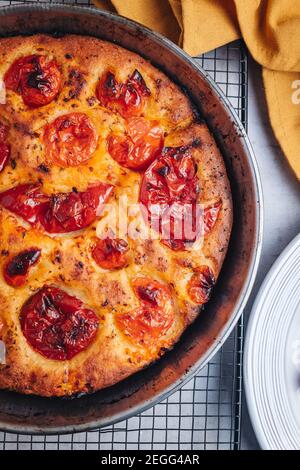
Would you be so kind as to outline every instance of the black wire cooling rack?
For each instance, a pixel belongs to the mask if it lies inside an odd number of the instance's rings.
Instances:
[[[39,450],[49,449],[60,450],[137,450],[170,450],[239,449],[241,432],[242,394],[243,319],[241,319],[231,335],[214,359],[181,389],[159,404],[136,416],[109,427],[86,432],[63,435],[28,435],[5,433],[0,433],[0,449]],[[199,64],[208,71],[229,99],[240,117],[245,127],[247,126],[247,83],[248,79],[247,56],[241,42],[234,42],[225,47],[220,48],[196,58]],[[23,3],[36,3],[34,0],[0,0],[0,7]],[[64,0],[59,3],[83,5],[91,5],[91,0]],[[37,0],[37,3],[57,3],[51,0]]]

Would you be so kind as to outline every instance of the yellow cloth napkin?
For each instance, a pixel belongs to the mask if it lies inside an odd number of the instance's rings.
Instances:
[[[180,45],[191,55],[197,55],[220,46],[236,39],[242,36],[253,58],[263,66],[263,78],[271,123],[275,134],[296,175],[300,180],[300,0],[94,0],[95,4],[101,8],[112,11],[135,20],[163,34]]]

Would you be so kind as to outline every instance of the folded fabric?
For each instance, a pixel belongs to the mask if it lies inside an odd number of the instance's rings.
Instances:
[[[300,1],[295,0],[130,0],[93,0],[96,5],[106,10],[113,11],[139,22],[163,34],[178,44],[191,55],[197,55],[208,51],[242,37],[255,60],[263,66],[263,78],[271,123],[275,134],[296,175],[300,179]]]

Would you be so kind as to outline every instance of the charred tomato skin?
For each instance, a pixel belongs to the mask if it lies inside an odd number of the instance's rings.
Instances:
[[[121,83],[116,79],[115,74],[109,70],[103,74],[98,83],[96,89],[96,95],[101,105],[118,113],[125,118],[140,115],[143,109],[145,97],[150,97],[151,93],[139,71],[135,70],[129,77],[125,83]]]
[[[163,308],[167,299],[171,296],[169,288],[165,285],[156,280],[145,277],[138,277],[133,280],[133,288],[138,298],[142,303],[146,303],[154,307],[158,307]]]
[[[198,201],[200,193],[200,183],[197,173],[197,167],[192,154],[192,146],[181,146],[179,147],[164,147],[160,153],[144,173],[141,184],[139,200],[147,210],[143,211],[148,223],[155,222],[155,228],[161,235],[161,242],[174,251],[185,250],[201,237],[207,235],[213,228],[216,222],[222,205],[221,201],[205,206]],[[161,210],[159,215],[157,207]]]
[[[119,328],[125,335],[134,342],[148,348],[154,347],[159,338],[166,334],[173,324],[175,318],[171,294],[167,286],[155,280],[147,278],[136,278],[133,282],[133,289],[137,297],[140,302],[140,306],[133,310],[127,313],[118,314],[116,321]]]
[[[49,202],[47,209],[43,211],[41,218],[41,224],[48,233],[67,233],[80,230],[87,227],[95,221],[100,214],[102,206],[113,192],[113,186],[105,183],[99,183],[89,187],[85,191],[81,192],[59,193],[51,196]]]
[[[100,214],[103,205],[107,200],[113,191],[113,185],[100,182],[91,186],[82,192],[59,193],[49,196],[43,193],[39,184],[22,184],[1,193],[0,194],[0,203],[3,207],[22,218],[33,226],[40,228],[49,233],[67,233],[85,228],[95,221]]]
[[[21,310],[20,317],[21,329],[27,341],[34,350],[48,359],[58,360],[62,361],[71,359],[90,345],[96,336],[99,325],[99,320],[94,311],[86,307],[80,299],[70,295],[60,288],[53,286],[45,286],[26,301]]]
[[[215,283],[215,277],[213,272],[211,268],[207,266],[203,265],[193,270],[195,271],[188,283],[187,288],[188,294],[193,302],[201,305],[207,303],[211,295],[212,290]]]
[[[128,263],[127,254],[129,249],[128,244],[125,240],[117,238],[112,238],[108,237],[104,239],[100,239],[96,242],[92,248],[92,256],[96,262],[101,268],[111,270],[120,269],[126,267]]]
[[[145,206],[148,219],[147,221],[150,222],[153,206],[157,211],[156,207],[159,206],[161,210],[157,228],[162,236],[161,242],[173,250],[184,250],[186,241],[183,215],[186,206],[191,206],[193,214],[195,210],[199,191],[199,181],[197,175],[195,162],[188,146],[182,146],[180,147],[164,147],[161,152],[145,172],[143,176],[140,191],[140,202]],[[176,225],[182,228],[181,233],[175,233]]]
[[[7,71],[4,76],[4,81],[7,89],[10,89],[20,94],[22,97],[24,104],[33,109],[47,105],[57,97],[61,87],[61,72],[55,59],[49,59],[45,56],[34,54],[35,55],[23,56],[13,62]]]
[[[30,268],[38,262],[40,258],[41,254],[41,249],[37,248],[30,248],[20,252],[11,259],[5,264],[3,272],[4,278],[7,284],[13,287],[19,287],[25,284]]]
[[[105,107],[109,106],[110,102],[119,99],[121,91],[121,87],[117,80],[115,76],[111,71],[107,71],[102,77],[99,81],[96,90],[96,95],[99,100],[101,105]]]

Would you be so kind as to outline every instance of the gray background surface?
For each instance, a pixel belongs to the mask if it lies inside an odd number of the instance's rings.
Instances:
[[[266,274],[275,260],[286,246],[300,231],[300,184],[291,170],[275,139],[269,122],[262,81],[260,66],[250,59],[249,64],[248,129],[248,134],[256,155],[261,176],[264,198],[264,230],[262,256],[256,282],[250,299],[248,303],[245,316],[246,320],[251,310],[251,305]],[[243,406],[241,449],[252,449],[259,448],[249,420],[246,406]],[[300,116],[300,104],[299,109]]]

